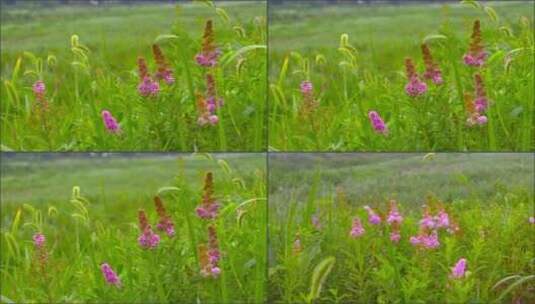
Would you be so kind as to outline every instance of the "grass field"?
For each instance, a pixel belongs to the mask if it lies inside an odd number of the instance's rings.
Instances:
[[[217,2],[216,6],[211,1],[177,4],[149,4],[86,6],[46,6],[34,1],[25,1],[23,6],[2,6],[1,98],[2,150],[114,150],[127,151],[138,150],[213,151],[261,151],[265,148],[266,58],[266,2]],[[154,96],[142,96],[138,89],[144,78],[138,70],[137,61],[139,56],[145,58],[151,77],[155,78],[161,65],[156,64],[152,49],[153,44],[158,45],[163,53],[165,67],[175,78],[174,84],[159,81],[160,91]],[[213,20],[213,45],[222,52],[215,67],[203,67],[196,63],[195,56],[201,52],[204,30],[208,20]],[[219,119],[216,124],[200,126],[197,120],[205,114],[197,95],[208,101],[211,97],[224,99],[224,105],[209,111]],[[121,132],[108,132],[101,116],[103,110],[109,111],[119,125]],[[46,91],[39,96],[32,87],[39,80],[43,81]],[[215,81],[215,92],[208,92],[208,73]]]
[[[529,218],[534,216],[534,156],[527,154],[409,154],[402,155],[380,154],[280,154],[270,156],[269,188],[269,238],[270,242],[269,301],[275,303],[532,303],[535,263],[533,231],[535,227]],[[430,208],[431,215],[436,216],[442,211],[448,213],[449,223],[448,227],[437,228],[439,247],[427,248],[421,244],[413,246],[411,237],[433,235],[429,228],[422,228],[424,205]],[[390,200],[395,200],[403,221],[396,224],[385,223],[390,211]],[[381,224],[372,224],[364,207],[369,205],[381,219]],[[466,268],[456,277],[451,269],[464,257]],[[393,233],[398,233],[400,238],[396,243],[391,238]],[[360,234],[357,228],[365,229]]]
[[[266,295],[266,229],[265,158],[260,154],[177,155],[149,154],[129,156],[117,154],[87,157],[77,154],[68,156],[55,154],[3,154],[2,159],[2,227],[1,287],[2,303],[13,301],[19,303],[96,302],[144,303],[151,302],[198,302],[202,303],[227,302],[262,302]],[[213,219],[203,219],[196,215],[196,208],[200,206],[207,172],[213,172],[213,196],[220,204],[219,215]],[[138,211],[144,209],[155,233],[161,235],[157,248],[147,249],[138,244],[138,237],[145,235],[145,230],[138,228]],[[156,229],[158,220],[163,221],[153,203],[154,196],[160,196],[168,217],[174,225],[175,235],[171,237]],[[217,265],[219,270],[218,275],[205,277],[202,272],[207,264],[203,248],[214,249],[213,239],[214,233],[216,237],[215,245],[220,255]],[[120,279],[120,286],[107,282],[100,268],[102,263],[108,263]],[[39,247],[31,238],[41,232],[46,238],[44,247]]]
[[[462,3],[428,4],[416,2],[399,6],[381,4],[369,5],[321,5],[311,2],[270,6],[269,49],[270,72],[269,143],[271,150],[286,151],[468,151],[529,151],[535,147],[533,121],[534,77],[533,4],[529,1],[492,1],[488,2],[466,1]],[[468,51],[475,20],[480,20],[481,40],[480,45],[489,56],[482,67],[464,65],[463,57]],[[421,83],[424,79],[428,90],[415,97],[408,95],[405,87],[409,82],[404,66],[406,58],[411,58]],[[441,72],[442,84],[438,85],[421,77],[427,67],[422,59],[421,44],[426,44],[432,57],[431,66]],[[478,95],[485,95],[488,108],[476,110],[470,108]],[[483,94],[476,92],[475,74],[480,74],[484,88]],[[468,125],[467,120],[475,116],[486,116],[480,125]],[[379,114],[381,123],[372,123],[369,118],[371,110]],[[305,80],[312,83],[306,94],[300,86]]]

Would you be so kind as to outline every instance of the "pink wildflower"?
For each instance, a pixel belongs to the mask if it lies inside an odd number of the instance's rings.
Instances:
[[[530,218],[529,216],[529,223],[534,224],[535,224],[535,217],[531,216]]]
[[[121,131],[120,125],[118,124],[116,120],[108,110],[103,110],[101,113],[104,125],[108,131],[108,132],[116,134],[120,133]]]
[[[406,70],[406,74],[409,82],[405,87],[406,92],[409,96],[414,97],[419,96],[423,94],[427,91],[427,85],[419,79],[418,74],[417,74],[413,63],[411,59],[407,58],[405,61]]]
[[[373,209],[372,209],[368,206],[364,206],[364,208],[368,213],[368,220],[370,224],[377,225],[381,223],[381,219],[380,216],[375,213]]]
[[[452,269],[451,277],[455,279],[457,279],[461,278],[465,276],[466,266],[466,260],[465,258],[461,258],[455,265]]]
[[[389,215],[388,213],[387,221],[389,224],[398,223],[396,224],[401,224],[403,220],[403,218],[399,212],[395,201],[391,201],[390,206]]]
[[[46,239],[44,235],[45,234],[40,233],[36,233],[33,237],[33,239],[35,247],[40,248],[42,248],[44,246]]]
[[[175,231],[173,222],[172,222],[170,217],[167,213],[160,197],[159,196],[155,196],[154,201],[158,215],[159,215],[159,222],[157,225],[157,229],[161,231],[165,231],[166,233],[169,237],[173,237],[175,235]]]
[[[439,211],[439,212],[435,218],[436,229],[437,228],[448,228],[450,224],[449,220],[449,216],[447,212],[443,209]]]
[[[356,216],[356,217],[353,218],[352,229],[351,227],[350,235],[351,237],[356,238],[362,236],[365,232],[365,230],[362,225],[360,218]]]
[[[390,233],[390,240],[395,243],[398,243],[401,238],[400,232],[398,231],[394,231]]]
[[[141,209],[138,214],[139,224],[140,229],[142,232],[138,239],[138,242],[142,248],[147,249],[153,249],[157,247],[160,241],[160,236],[153,232],[151,226],[148,222],[145,212]]]
[[[368,114],[369,119],[374,129],[377,133],[383,134],[387,134],[388,132],[388,128],[381,117],[380,116],[376,111],[369,111]]]
[[[434,84],[439,85],[443,83],[442,75],[440,70],[437,64],[433,62],[433,59],[430,52],[429,48],[426,44],[422,44],[421,47],[426,68],[426,70],[423,76],[427,79],[431,79],[432,80]]]
[[[211,20],[208,20],[206,23],[203,36],[203,41],[201,51],[195,57],[196,62],[201,66],[206,67],[214,67],[217,63],[218,58],[221,53],[219,49],[215,47],[214,43],[215,37],[213,29],[213,24]]]
[[[213,174],[210,172],[208,172],[205,177],[204,188],[204,192],[202,198],[201,204],[196,208],[196,212],[199,217],[203,219],[214,219],[218,216],[219,205],[213,196],[214,189],[213,182]]]
[[[303,95],[310,94],[312,93],[313,87],[312,82],[311,82],[307,80],[301,82],[300,87],[301,92]]]
[[[108,284],[113,285],[117,287],[121,287],[121,283],[120,279],[108,263],[102,263],[101,266],[101,270],[105,279]]]
[[[484,64],[486,59],[488,55],[483,46],[482,41],[480,26],[480,21],[476,20],[473,26],[473,30],[470,44],[468,52],[463,57],[465,65],[476,67],[480,67]]]
[[[160,89],[158,82],[154,81],[148,76],[146,76],[138,86],[138,91],[140,95],[145,97],[149,96],[153,96],[152,97],[157,95]]]
[[[45,85],[43,81],[42,80],[38,80],[33,84],[32,88],[35,95],[43,95],[45,91]]]

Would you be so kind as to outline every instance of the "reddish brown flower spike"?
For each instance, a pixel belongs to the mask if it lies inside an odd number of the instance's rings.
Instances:
[[[203,38],[202,48],[202,52],[205,53],[209,53],[215,51],[214,40],[214,36],[213,25],[212,20],[207,20],[205,27]]]
[[[142,57],[138,57],[138,62],[137,60],[138,66],[139,76],[141,81],[143,81],[144,78],[149,76],[147,65],[145,59]]]
[[[476,54],[482,51],[483,49],[481,31],[480,26],[480,22],[479,20],[475,20],[474,22],[472,34],[471,39],[472,39],[470,44],[469,49],[471,53]]]
[[[147,216],[146,218],[146,214],[144,210],[140,209],[138,212],[139,227],[141,231],[145,231],[148,226],[149,226]]]
[[[415,69],[414,64],[411,58],[406,58],[405,60],[406,74],[408,79],[412,79],[412,78],[417,76],[416,73]]]

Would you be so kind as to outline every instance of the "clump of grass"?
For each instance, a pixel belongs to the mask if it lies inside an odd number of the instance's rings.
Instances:
[[[323,38],[322,43],[330,46],[315,47],[319,43],[312,32],[324,24],[313,15],[321,11],[326,15],[334,12],[344,16],[333,21],[333,28],[341,28],[337,23],[345,25],[351,31],[352,14],[359,15],[359,10],[370,11],[378,9],[359,6],[338,8],[345,13],[336,12],[337,7],[319,8],[300,5],[297,10],[311,13],[298,19],[305,34],[297,35],[301,45],[309,43],[311,47],[288,50],[290,43],[284,46],[285,52],[280,51],[281,41],[291,29],[283,24],[277,25],[271,34],[273,45],[270,50],[271,69],[269,143],[272,150],[327,151],[351,151],[488,150],[529,151],[535,147],[533,118],[534,76],[532,70],[534,63],[531,51],[534,47],[532,22],[526,16],[518,15],[511,21],[501,18],[490,5],[483,5],[475,1],[463,1],[472,4],[453,5],[455,13],[451,13],[447,4],[442,9],[444,13],[441,23],[396,37],[383,33],[381,29],[397,26],[395,33],[407,26],[411,28],[429,20],[411,20],[414,24],[408,26],[405,17],[377,18],[368,21],[385,20],[374,27],[370,26],[371,33],[351,36],[351,45],[348,33],[328,31],[341,37],[338,48],[333,48],[334,39]],[[303,80],[316,88],[314,96],[318,103],[311,118],[306,120],[301,119],[302,108],[308,108],[308,99],[300,96],[299,87]],[[465,93],[476,92],[473,109],[466,109],[464,99]],[[272,15],[282,19],[291,8],[274,6]],[[416,7],[409,5],[395,9],[410,13]],[[434,13],[435,8],[416,5],[419,10]],[[391,8],[379,6],[379,13],[387,14]],[[390,40],[411,47],[396,47]],[[373,113],[374,119],[368,120],[369,113]],[[406,75],[401,72],[405,63]],[[485,91],[478,90],[485,84]]]

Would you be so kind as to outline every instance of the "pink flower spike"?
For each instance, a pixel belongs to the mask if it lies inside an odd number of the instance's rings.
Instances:
[[[120,279],[108,263],[104,263],[102,264],[101,265],[101,270],[105,279],[108,284],[113,285],[117,287],[121,287],[121,283]]]
[[[465,258],[461,258],[456,264],[452,269],[451,277],[455,279],[459,279],[465,276],[466,266],[466,260]]]
[[[376,111],[369,111],[368,114],[369,119],[372,126],[377,133],[384,134],[386,135],[388,132],[388,128],[381,117],[380,116]]]
[[[445,210],[441,210],[435,218],[437,228],[448,228],[450,224],[449,220],[449,216]]]
[[[143,249],[153,249],[157,247],[160,241],[160,236],[152,231],[152,230],[149,224],[145,229],[142,235],[139,236],[138,241],[140,245]]]
[[[33,239],[35,247],[40,248],[44,246],[46,239],[44,235],[45,234],[40,233],[36,233],[33,237]]]
[[[104,125],[109,132],[112,133],[116,134],[121,132],[121,129],[119,125],[116,120],[108,110],[103,110],[101,113]]]

